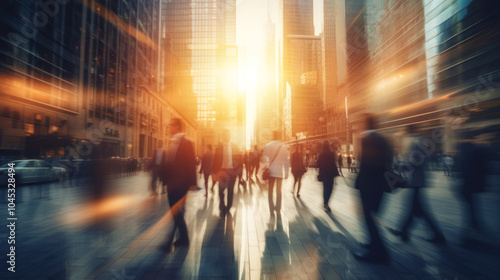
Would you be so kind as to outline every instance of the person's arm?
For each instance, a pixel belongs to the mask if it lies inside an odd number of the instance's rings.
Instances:
[[[288,178],[289,175],[290,163],[288,152],[287,148],[284,146],[281,148],[284,149],[284,159],[285,167],[284,165],[285,171],[285,179]]]
[[[188,184],[190,187],[195,186],[197,186],[196,163],[196,157],[194,151],[193,145],[190,141],[186,140],[186,156],[185,160],[187,160],[187,176]]]

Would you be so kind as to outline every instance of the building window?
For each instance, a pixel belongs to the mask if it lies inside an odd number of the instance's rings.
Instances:
[[[17,129],[19,125],[20,119],[20,113],[16,111],[14,111],[12,115],[12,128]]]

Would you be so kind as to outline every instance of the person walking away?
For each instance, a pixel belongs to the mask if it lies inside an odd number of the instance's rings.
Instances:
[[[205,197],[209,196],[208,195],[208,187],[209,177],[211,176],[212,172],[212,168],[214,157],[214,155],[212,151],[212,147],[210,144],[206,146],[205,152],[202,157],[201,163],[201,167],[200,171],[203,175],[204,179],[205,191]],[[212,185],[211,190],[213,194],[214,181],[212,179]]]
[[[219,182],[219,203],[220,217],[223,218],[230,210],[232,206],[236,178],[241,171],[242,173],[242,161],[241,154],[238,149],[237,146],[231,143],[231,137],[228,129],[224,129],[222,132],[222,143],[217,147],[214,158],[213,171],[215,180]],[[227,204],[225,197],[225,190],[227,190]]]
[[[188,190],[191,188],[197,188],[196,158],[192,142],[188,140],[183,132],[184,127],[182,121],[177,118],[172,118],[169,126],[172,137],[168,145],[167,154],[165,165],[162,169],[165,179],[164,183],[167,187],[167,195],[170,206],[170,210],[174,219],[174,227],[169,237],[167,237],[167,241],[161,248],[167,252],[171,250],[171,246],[177,247],[182,246],[189,246],[189,237],[186,223],[184,219],[184,208]],[[172,243],[177,229],[180,236],[178,240]]]
[[[338,154],[338,166],[339,174],[343,175],[341,176],[344,177],[342,170],[343,166],[343,160],[342,155],[339,151]]]
[[[409,172],[408,185],[412,194],[408,198],[407,204],[408,209],[403,221],[402,226],[400,230],[389,228],[388,230],[393,234],[401,238],[403,242],[409,241],[409,229],[414,217],[420,217],[424,219],[433,232],[433,236],[430,238],[423,238],[427,241],[437,243],[445,243],[446,240],[429,210],[427,205],[425,196],[422,192],[422,188],[426,187],[424,167],[429,162],[429,158],[426,154],[427,150],[422,140],[416,133],[416,125],[408,125],[407,130],[408,138],[410,139],[408,148],[406,152],[406,161],[413,167],[413,171]]]
[[[303,156],[303,146],[302,144],[298,144],[294,153],[292,154],[291,159],[291,165],[292,173],[294,177],[294,181],[293,185],[292,194],[293,195],[295,191],[295,187],[297,184],[297,192],[296,196],[300,198],[301,182],[302,178],[304,174],[305,174],[307,170],[305,166],[304,167]]]
[[[370,114],[365,114],[365,120],[366,131],[362,132],[360,169],[355,184],[360,193],[361,203],[363,214],[368,232],[370,241],[366,247],[368,251],[364,254],[354,254],[358,260],[370,262],[384,262],[389,260],[389,256],[386,248],[382,241],[379,231],[376,226],[372,215],[378,212],[387,182],[384,175],[390,166],[393,157],[391,148],[387,140],[375,130],[376,125],[375,117]]]
[[[490,158],[491,151],[489,149],[489,135],[483,134],[471,139],[464,139],[463,143],[460,143],[458,147],[456,166],[460,182],[459,194],[463,202],[463,209],[464,223],[461,235],[461,246],[466,247],[472,247],[478,244],[480,238],[478,238],[483,232],[478,211],[477,198],[477,194],[482,193],[486,191],[486,179],[488,172],[488,162]]]
[[[160,169],[162,165],[162,164],[166,157],[165,152],[162,148],[160,144],[157,149],[153,152],[152,159],[150,163],[150,167],[152,178],[150,185],[150,190],[151,196],[156,196],[158,195],[157,190],[158,181],[162,181],[162,193],[163,195],[166,191],[165,187],[163,185],[163,180],[160,176]]]
[[[277,215],[280,216],[282,197],[282,183],[283,179],[287,179],[289,174],[289,163],[287,147],[281,142],[281,136],[279,131],[273,131],[273,140],[265,146],[262,157],[264,159],[264,163],[268,166],[270,173],[270,177],[268,181],[268,195],[269,209],[271,213],[271,217],[274,217],[274,213],[276,210]],[[276,187],[276,201],[275,203],[273,197],[274,191],[274,187]]]
[[[332,211],[328,204],[333,190],[334,178],[340,175],[337,168],[336,163],[335,154],[331,151],[329,141],[324,141],[323,145],[323,149],[322,153],[320,153],[317,164],[318,170],[319,168],[318,180],[322,182],[324,187],[323,192],[323,200],[324,204],[323,207],[326,212]]]

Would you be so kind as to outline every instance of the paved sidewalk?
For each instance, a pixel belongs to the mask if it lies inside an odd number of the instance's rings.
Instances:
[[[230,279],[498,279],[500,275],[500,226],[498,218],[500,213],[500,179],[492,178],[488,193],[480,194],[481,216],[485,227],[484,242],[474,249],[465,249],[459,246],[461,229],[461,206],[454,192],[452,179],[439,172],[430,172],[429,179],[432,187],[425,190],[429,200],[429,205],[448,240],[448,245],[433,245],[420,238],[426,236],[426,229],[417,221],[409,243],[404,243],[381,229],[392,258],[390,264],[380,265],[362,263],[354,259],[350,251],[360,250],[358,242],[365,240],[357,189],[350,188],[355,176],[344,171],[345,178],[338,178],[330,203],[333,212],[325,213],[322,208],[322,185],[316,181],[316,170],[310,169],[304,177],[300,200],[291,195],[292,178],[283,183],[283,206],[281,218],[270,218],[267,202],[267,193],[254,184],[249,191],[236,191],[231,215],[221,219],[218,215],[218,196],[210,194],[206,200],[203,191],[189,192],[185,214],[191,241],[189,248],[181,248],[168,255],[158,250],[171,226],[171,217],[167,215],[168,203],[164,197],[152,198],[148,196],[148,175],[144,172],[136,176],[113,179],[109,184],[113,197],[98,205],[89,206],[84,198],[88,194],[83,187],[65,187],[58,184],[19,187],[16,208],[16,273],[8,272],[6,263],[8,250],[6,226],[0,233],[0,261],[2,265],[0,279]],[[385,205],[379,221],[382,226],[396,227],[403,210],[404,198],[408,193],[405,189],[385,196]],[[7,225],[7,204],[3,203],[0,207]],[[5,197],[6,191],[2,188],[0,194]]]

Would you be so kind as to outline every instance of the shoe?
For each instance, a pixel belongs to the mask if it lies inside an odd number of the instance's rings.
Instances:
[[[185,239],[180,239],[176,241],[175,241],[173,245],[175,246],[173,247],[185,247],[189,246],[189,240]]]
[[[296,196],[298,198],[300,198],[300,194],[298,192]]]
[[[396,230],[391,228],[387,228],[389,232],[396,236],[397,237],[402,238],[400,239],[404,242],[408,242],[409,240],[409,238],[408,233]]]
[[[212,186],[211,191],[211,193],[214,194],[214,188]]]
[[[443,244],[447,243],[446,242],[446,238],[442,234],[438,234],[431,238],[424,238],[424,240],[432,243]]]
[[[167,253],[171,253],[172,249],[172,244],[165,244],[161,245],[158,249],[163,252]]]
[[[325,212],[331,212],[331,208],[327,205],[324,205],[324,208]]]
[[[359,261],[375,263],[385,263],[389,262],[390,259],[388,254],[386,253],[374,253],[370,251],[370,252],[363,254],[361,254],[353,253],[354,257]]]

